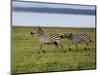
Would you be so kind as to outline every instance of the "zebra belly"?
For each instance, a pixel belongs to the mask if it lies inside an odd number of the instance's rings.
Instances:
[[[56,35],[46,35],[45,33],[45,36],[40,37],[40,43],[53,44],[51,43],[58,42],[60,39],[60,37]]]
[[[40,39],[40,43],[51,44],[55,42],[56,41],[49,39],[45,38],[41,38],[43,39]]]
[[[80,36],[73,36],[73,42],[76,43],[80,43],[81,41],[82,40]]]

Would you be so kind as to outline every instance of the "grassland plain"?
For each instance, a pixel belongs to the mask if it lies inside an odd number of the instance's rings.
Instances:
[[[73,48],[72,51],[69,51],[67,46],[70,42],[69,40],[65,39],[63,39],[61,43],[62,43],[64,47],[65,53],[62,50],[62,48],[57,48],[53,45],[46,45],[42,48],[46,51],[46,53],[42,53],[38,54],[39,48],[39,41],[36,35],[34,37],[30,35],[30,33],[32,29],[32,27],[18,27],[13,26],[12,29],[12,73],[26,73],[33,72],[31,73],[40,72],[44,72],[57,71],[61,71],[80,70],[91,69],[95,69],[96,67],[96,51],[95,40],[96,42],[95,33],[95,28],[51,28],[45,27],[43,28],[44,32],[48,33],[57,33],[62,34],[67,32],[78,33],[82,32],[86,32],[93,41],[94,43],[90,45],[91,49],[92,50],[84,50],[84,44],[79,44],[79,50],[77,51],[75,51],[75,47],[73,45],[72,48]]]

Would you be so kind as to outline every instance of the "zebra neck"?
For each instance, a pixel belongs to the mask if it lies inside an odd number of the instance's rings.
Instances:
[[[71,36],[66,37],[70,40],[72,40],[73,37]]]
[[[40,33],[39,32],[38,37],[44,37],[44,33]]]
[[[44,37],[44,33],[42,29],[41,28],[38,32],[38,37]]]

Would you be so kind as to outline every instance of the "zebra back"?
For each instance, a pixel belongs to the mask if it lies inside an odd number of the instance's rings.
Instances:
[[[32,32],[33,33],[38,34],[38,38],[39,38],[41,43],[48,43],[51,42],[49,43],[54,42],[60,41],[61,37],[59,34],[54,34],[56,33],[50,34],[44,33],[44,32],[41,27],[35,27]]]
[[[86,33],[80,32],[82,33],[77,34],[79,33],[66,33],[65,32],[64,37],[69,39],[73,41],[74,42],[83,42],[81,41],[88,42],[93,42],[89,37],[87,33]]]

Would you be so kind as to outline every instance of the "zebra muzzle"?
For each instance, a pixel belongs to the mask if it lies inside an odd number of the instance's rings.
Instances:
[[[33,32],[29,33],[32,35],[33,35]]]

